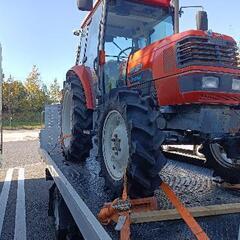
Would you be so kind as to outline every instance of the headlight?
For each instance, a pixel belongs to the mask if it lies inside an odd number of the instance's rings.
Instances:
[[[218,88],[219,86],[219,78],[214,76],[204,76],[202,79],[202,88]]]
[[[232,82],[232,89],[235,90],[240,91],[240,79],[233,79]]]

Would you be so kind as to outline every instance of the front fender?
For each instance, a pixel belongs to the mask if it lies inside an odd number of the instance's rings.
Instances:
[[[86,99],[86,104],[88,109],[94,109],[95,107],[94,93],[93,88],[92,75],[90,69],[87,67],[82,65],[78,65],[73,67],[67,72],[67,78],[72,76],[70,75],[74,74],[72,75],[77,75],[82,84],[84,91]]]

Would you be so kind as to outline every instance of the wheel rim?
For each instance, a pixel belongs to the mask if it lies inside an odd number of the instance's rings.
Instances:
[[[118,111],[114,110],[109,112],[105,119],[103,127],[102,140],[102,146],[104,162],[107,170],[112,179],[118,181],[122,179],[127,167],[129,158],[129,147],[128,134],[126,124],[121,114]]]
[[[219,144],[215,143],[216,144],[210,144],[210,149],[212,153],[216,160],[217,160],[224,165],[231,166],[231,167],[235,166],[239,166],[240,165],[236,163],[235,160],[227,157],[227,154],[223,147]]]
[[[62,132],[63,136],[66,136],[71,134],[72,128],[72,98],[71,94],[69,90],[67,90],[64,95],[64,99],[62,113]],[[63,142],[64,142],[64,145],[67,149],[70,145],[70,138],[65,138]]]

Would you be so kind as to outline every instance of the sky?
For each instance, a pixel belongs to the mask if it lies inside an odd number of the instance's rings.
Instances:
[[[75,56],[78,39],[72,35],[74,29],[78,29],[82,20],[87,12],[80,12],[76,6],[76,0],[43,0],[39,1],[33,0],[0,0],[0,40],[3,50],[3,68],[6,78],[11,74],[15,79],[24,81],[31,70],[33,65],[36,64],[41,74],[42,81],[49,85],[56,77],[61,85],[64,80],[66,71],[74,65],[75,60]],[[181,6],[192,5],[202,5],[208,11],[209,21],[209,28],[216,32],[223,33],[234,37],[239,43],[240,39],[240,20],[239,16],[240,0],[180,0]],[[195,16],[196,10],[188,10],[185,11],[180,23],[182,31],[189,29],[196,29]]]

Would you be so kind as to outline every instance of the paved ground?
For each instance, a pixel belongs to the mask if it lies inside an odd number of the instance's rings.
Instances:
[[[38,149],[39,145],[38,140],[38,135],[39,131],[4,131],[4,152],[3,156],[2,167],[0,170],[0,240],[9,240],[13,239],[20,240],[44,240],[54,239],[53,230],[52,226],[49,224],[47,215],[48,205],[48,190],[51,184],[50,182],[45,182],[45,166],[38,154]]]
[[[48,190],[51,184],[45,181],[45,166],[38,154],[38,131],[33,132],[25,131],[15,131],[13,132],[5,132],[4,153],[4,158],[0,172],[0,240],[43,240],[49,240],[54,239],[53,228],[49,223],[47,214],[48,206]],[[185,204],[189,206],[196,206],[203,203],[210,204],[214,203],[235,202],[239,202],[239,194],[225,193],[212,183],[207,170],[202,171],[197,167],[192,167],[191,172],[187,170],[185,164],[171,162],[162,173],[165,181],[169,183]],[[73,186],[85,195],[88,191],[92,193],[84,197],[92,211],[96,214],[103,202],[106,202],[105,196],[98,189],[103,188],[103,179],[98,177],[99,168],[95,166],[97,161],[90,157],[84,166],[71,164],[67,165],[61,164],[57,161],[60,166],[65,169],[66,176]],[[147,225],[134,225],[134,229],[133,239],[174,239],[182,240],[189,239],[194,239],[185,224],[181,221],[171,221],[173,222],[155,223]],[[199,219],[199,222],[202,226],[209,234],[212,240],[237,240],[239,224],[239,214],[234,214],[230,216],[221,216],[217,218]],[[156,195],[160,200],[162,209],[170,207],[161,192]],[[89,188],[80,189],[85,183]],[[61,159],[60,155],[56,154],[57,160]]]
[[[3,133],[3,140],[4,142],[17,141],[24,141],[37,140],[39,135],[39,130],[4,130]]]

